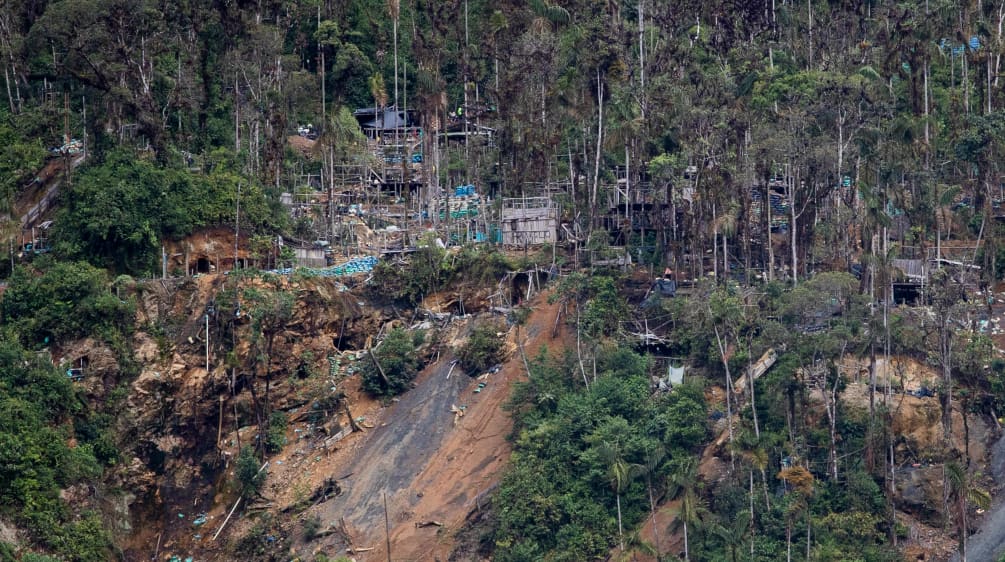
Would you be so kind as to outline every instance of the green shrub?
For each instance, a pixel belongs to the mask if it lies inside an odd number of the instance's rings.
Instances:
[[[425,296],[440,289],[449,276],[445,266],[446,251],[431,245],[420,249],[409,257],[408,262],[403,266],[382,261],[375,266],[370,287],[373,298],[395,301],[409,305],[415,305],[421,302]]]
[[[109,456],[110,438],[107,425],[112,418],[94,414],[77,397],[65,373],[35,353],[28,352],[16,341],[0,338],[0,516],[25,528],[35,543],[67,560],[106,560],[110,558],[110,539],[97,516],[86,513],[76,519],[60,498],[60,491],[81,482],[99,480]],[[32,555],[23,559],[49,560]],[[70,438],[76,438],[76,447],[70,447]],[[0,561],[5,558],[0,547]]]
[[[160,272],[160,241],[166,238],[178,240],[196,229],[233,220],[233,203],[240,184],[241,223],[253,227],[281,226],[286,219],[275,213],[261,184],[239,175],[237,162],[226,149],[216,149],[209,157],[208,173],[194,174],[184,168],[167,166],[140,158],[129,150],[116,150],[108,153],[104,159],[86,167],[74,181],[74,195],[65,199],[53,228],[54,251],[59,256],[80,259],[124,273],[147,275]]]
[[[468,245],[463,247],[457,255],[450,272],[451,280],[462,280],[481,284],[498,282],[505,274],[517,268],[507,257],[494,246],[484,245]]]
[[[372,356],[362,359],[362,387],[369,393],[376,396],[394,396],[406,390],[417,373],[418,363],[413,339],[404,329],[396,328],[391,330],[380,346],[370,352]]]
[[[44,264],[39,268],[28,266],[18,267],[12,276],[0,306],[4,322],[17,330],[24,344],[29,347],[38,347],[54,342],[105,332],[119,332],[133,324],[133,304],[120,300],[108,290],[109,281],[106,272],[83,262],[67,263]]]
[[[504,330],[502,326],[493,322],[477,326],[473,329],[467,341],[456,351],[461,367],[471,376],[476,376],[502,361],[503,357],[502,339],[498,334]]]
[[[303,528],[303,539],[308,542],[316,538],[318,532],[321,526],[321,521],[319,516],[315,515],[310,517],[309,517],[304,521]]]
[[[289,552],[289,546],[290,538],[285,533],[281,532],[271,514],[265,513],[260,516],[258,521],[245,535],[238,539],[234,545],[235,559],[244,560],[254,560],[275,562],[286,561],[290,559]]]
[[[244,497],[254,497],[259,493],[265,479],[266,475],[265,471],[260,471],[261,466],[251,447],[245,446],[241,450],[237,460],[235,473],[238,481],[241,486],[241,492]]]
[[[286,431],[288,427],[287,415],[281,411],[275,411],[270,415],[268,431],[267,432],[265,446],[266,452],[273,454],[280,452],[287,442],[286,435]]]

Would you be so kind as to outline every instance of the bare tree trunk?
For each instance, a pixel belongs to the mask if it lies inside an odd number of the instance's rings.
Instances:
[[[923,97],[924,135],[926,150],[930,145],[930,126],[928,118],[929,116],[929,87],[928,83],[929,73],[929,62],[926,58],[923,68]],[[928,158],[927,153],[926,155],[926,161]]]
[[[824,379],[821,390],[824,395],[825,408],[828,421],[829,438],[828,461],[830,475],[834,482],[838,480],[838,467],[836,445],[836,436],[837,406],[838,386],[840,379],[839,373],[835,378],[832,386],[828,388],[826,377]]]
[[[808,61],[811,68],[813,65],[814,48],[813,43],[813,24],[812,5],[811,0],[807,0],[808,29],[809,60]]]
[[[619,538],[620,550],[624,552],[624,543],[623,534],[622,517],[620,497],[620,493],[616,493],[616,498],[617,510],[618,526]]]
[[[686,562],[690,562],[689,551],[688,530],[688,526],[686,520],[683,523],[684,547],[684,557]]]
[[[326,65],[324,49],[319,37],[319,39],[317,47],[320,55],[320,65],[319,72],[322,108],[322,120],[321,124],[322,128],[327,128],[326,96],[325,85],[326,81],[325,68]],[[320,30],[321,18],[321,3],[318,3],[317,12],[317,26]]]
[[[811,527],[811,523],[812,519],[810,514],[809,509],[807,509],[806,518],[806,559],[807,561],[811,560],[811,548],[812,542]]]
[[[722,247],[723,269],[723,276],[724,280],[728,279],[730,270],[728,259],[727,242],[727,236],[725,230],[724,230],[721,237]]]
[[[626,220],[628,228],[624,243],[626,250],[630,252],[629,248],[630,239],[633,231],[633,227],[631,213],[632,204],[631,189],[630,159],[629,146],[627,140],[624,147],[625,155],[625,174],[626,214]],[[640,251],[643,243],[640,239]]]
[[[594,226],[594,222],[596,217],[598,191],[599,185],[599,176],[600,162],[602,155],[603,125],[603,103],[604,91],[603,84],[599,67],[596,72],[598,92],[598,119],[597,136],[594,172],[591,200],[591,223],[590,227],[591,233]]]
[[[652,478],[647,477],[647,484],[650,506],[650,511],[652,527],[653,529],[654,543],[657,559],[661,556],[661,548],[659,531],[655,515],[656,513],[656,506],[651,479]]]
[[[765,499],[766,511],[771,509],[769,496],[768,489],[768,485],[766,477],[766,471],[762,465],[759,469],[761,475],[762,485],[764,493]]]
[[[768,252],[768,263],[766,269],[768,282],[773,280],[774,259],[774,250],[772,241],[771,224],[771,206],[770,202],[771,194],[770,186],[766,186],[765,191],[765,197],[762,203],[762,210],[765,214],[765,242]]]
[[[576,336],[577,356],[579,365],[586,389],[589,389],[589,382],[585,371],[585,367],[583,361],[581,342],[580,306],[578,302],[576,304]]]
[[[726,383],[725,388],[727,411],[727,420],[728,436],[730,447],[730,458],[731,470],[735,470],[735,459],[732,445],[734,441],[732,411],[732,381],[729,368],[728,361],[726,357],[726,349],[720,336],[717,325],[713,327],[725,372]]]
[[[713,248],[713,278],[718,281],[719,277],[718,272],[718,224],[717,207],[715,201],[712,201],[712,214],[713,236],[712,244]]]
[[[759,425],[756,404],[754,379],[751,375],[751,371],[749,361],[749,340],[748,342],[748,364],[747,377],[750,396],[750,400],[753,424],[755,432],[755,436],[759,442],[760,438]]]
[[[865,457],[865,463],[868,471],[873,469],[875,460],[874,447],[875,394],[877,375],[877,367],[875,349],[875,345],[872,341],[870,344],[870,357],[869,370],[870,374],[869,395],[869,422],[867,427]]]
[[[234,104],[235,120],[234,118],[235,126],[235,154],[239,154],[241,150],[240,127],[240,89],[237,75],[235,72],[234,83]]]
[[[786,558],[787,562],[792,562],[792,541],[791,534],[792,536],[791,522],[787,522],[786,527],[786,548],[787,546],[786,554]]]
[[[640,87],[640,95],[641,101],[640,105],[641,115],[644,124],[646,115],[645,76],[644,37],[644,8],[645,0],[639,0],[638,9],[638,29],[639,51]]]
[[[754,524],[756,520],[754,514],[754,479],[753,470],[749,470],[749,507],[751,520],[750,554],[752,558],[754,554],[754,537],[755,533]]]
[[[951,326],[949,318],[943,318],[940,327],[940,350],[943,372],[943,386],[940,397],[942,412],[944,458],[943,465],[943,505],[946,522],[948,525],[950,486],[945,467],[951,451],[952,426],[951,428],[952,396],[951,349],[950,334]]]
[[[790,237],[792,268],[792,278],[793,286],[798,286],[798,269],[797,246],[797,220],[798,216],[796,212],[796,188],[794,178],[786,178],[787,184],[791,184],[790,205]]]
[[[16,110],[12,94],[10,82],[9,71],[6,65],[4,69],[5,75],[6,91],[7,93],[12,114],[16,113]]]

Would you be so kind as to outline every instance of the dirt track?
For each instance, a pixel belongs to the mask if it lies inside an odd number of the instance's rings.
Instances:
[[[512,384],[525,376],[519,354],[513,353],[500,372],[489,376],[485,389],[477,394],[473,392],[478,383],[457,368],[447,377],[452,357],[445,356],[422,372],[415,388],[406,393],[380,416],[381,424],[367,433],[339,474],[354,473],[341,482],[345,491],[343,495],[324,504],[319,513],[323,521],[335,521],[344,516],[358,547],[376,547],[373,551],[354,555],[360,562],[387,559],[385,544],[383,494],[387,494],[393,560],[398,561],[446,559],[453,547],[453,533],[460,528],[479,495],[495,484],[510,452],[506,438],[511,428],[511,419],[501,407],[510,396]],[[540,296],[532,302],[534,310],[523,331],[528,355],[534,355],[542,344],[554,349],[562,345],[550,339],[558,307]],[[466,407],[466,415],[455,423],[450,409],[453,404]],[[416,527],[418,522],[439,521],[443,526]]]

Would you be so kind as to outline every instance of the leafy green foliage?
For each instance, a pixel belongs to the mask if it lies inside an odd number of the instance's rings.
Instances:
[[[374,298],[394,301],[413,306],[421,302],[424,297],[443,288],[449,284],[461,282],[482,285],[496,282],[514,267],[503,254],[491,246],[466,246],[456,253],[450,253],[436,246],[431,239],[426,239],[418,251],[410,255],[405,265],[382,261],[375,266],[373,278],[370,288]]]
[[[21,562],[59,562],[59,559],[51,556],[32,553],[28,553],[21,558]],[[15,559],[11,558],[12,562]]]
[[[86,407],[76,396],[66,375],[36,354],[25,351],[16,341],[0,339],[0,507],[0,515],[27,528],[36,542],[72,560],[101,560],[107,558],[110,541],[98,518],[92,514],[75,520],[59,496],[60,490],[82,481],[90,481],[102,476],[102,467],[94,453],[95,447],[91,441],[82,439],[71,447],[72,422],[76,417],[87,423]]]
[[[274,562],[286,561],[289,557],[289,549],[291,538],[279,527],[278,522],[271,514],[267,513],[260,517],[251,529],[245,534],[235,541],[233,548],[236,556],[243,560],[250,560]]]
[[[598,357],[599,376],[588,389],[577,384],[569,373],[574,367],[568,362],[540,357],[533,362],[531,380],[517,386],[511,405],[516,421],[515,452],[495,500],[500,507],[495,538],[498,560],[586,560],[605,554],[617,538],[616,499],[620,496],[625,528],[632,528],[647,513],[646,488],[640,476],[652,452],[660,447],[670,452],[668,459],[653,466],[650,480],[656,481],[669,474],[672,460],[689,456],[706,436],[704,399],[700,389],[686,385],[663,397],[650,398],[646,360],[629,350],[615,349]]]
[[[401,328],[393,328],[377,349],[370,350],[370,356],[362,361],[362,387],[368,392],[377,396],[393,396],[401,393],[408,389],[417,372],[418,366],[418,360],[413,339],[407,331]]]
[[[106,272],[83,262],[47,262],[16,268],[0,303],[4,323],[16,329],[25,345],[32,347],[41,346],[48,342],[63,341],[92,334],[105,334],[126,330],[132,325],[133,305],[118,298],[108,290],[109,280]]]
[[[445,250],[427,245],[410,256],[407,266],[403,267],[384,261],[379,262],[374,268],[371,289],[375,297],[401,302],[410,305],[416,305],[427,295],[439,289],[447,278],[444,269]]]
[[[493,322],[479,325],[472,330],[467,341],[456,351],[461,367],[472,377],[480,374],[494,365],[502,361],[503,357],[502,339],[498,334],[504,330],[501,326]]]
[[[18,130],[12,116],[5,110],[0,109],[0,205],[5,211],[10,208],[13,199],[18,189],[29,180],[34,173],[40,169],[46,152],[38,139],[32,139]]]
[[[288,427],[288,420],[286,414],[281,411],[275,411],[270,415],[268,429],[265,444],[265,449],[267,453],[274,454],[280,452],[287,441],[286,435],[286,431]]]
[[[54,227],[54,250],[61,256],[88,260],[123,273],[151,275],[160,270],[160,243],[162,239],[180,239],[199,227],[233,223],[238,187],[240,191],[242,225],[246,229],[278,225],[262,187],[235,172],[234,162],[223,149],[210,154],[209,173],[197,174],[184,169],[157,165],[122,149],[109,154],[104,161],[86,169],[75,182],[73,196],[67,198]]]
[[[321,527],[321,520],[319,516],[315,515],[304,520],[302,534],[304,540],[308,542],[312,541],[316,536]]]
[[[237,480],[241,487],[241,494],[246,497],[250,498],[258,495],[267,475],[265,471],[261,470],[261,465],[252,448],[245,445],[241,450],[238,456],[235,466],[235,473]]]

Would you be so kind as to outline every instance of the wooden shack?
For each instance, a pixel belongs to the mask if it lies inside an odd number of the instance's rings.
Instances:
[[[523,198],[509,198],[502,201],[499,228],[502,245],[507,246],[523,246],[555,243],[557,239],[558,215],[558,209],[553,203],[550,197],[525,197]]]

